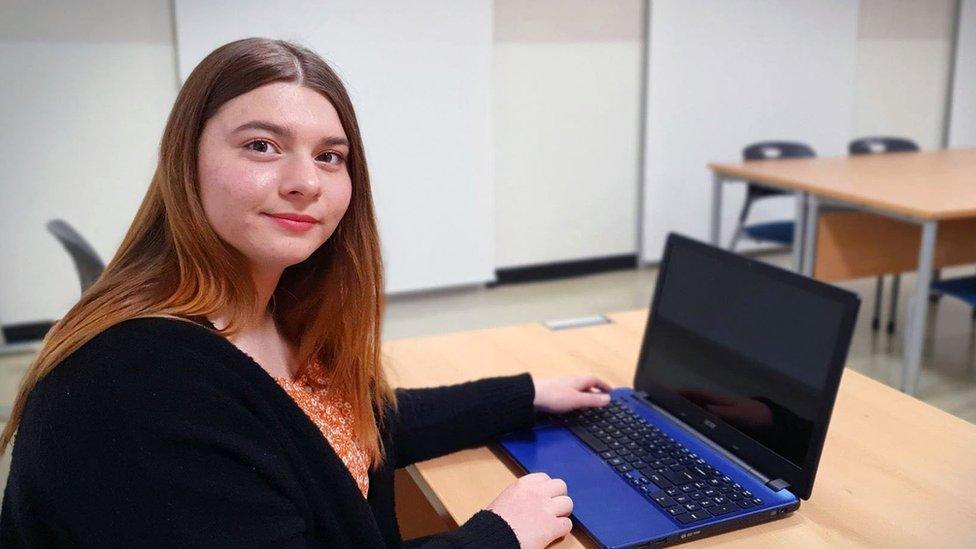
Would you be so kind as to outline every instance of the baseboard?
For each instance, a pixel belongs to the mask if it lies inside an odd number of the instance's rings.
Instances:
[[[611,256],[510,268],[496,269],[496,282],[488,284],[489,287],[505,284],[551,280],[597,273],[637,268],[637,254],[625,254],[627,255]]]
[[[42,340],[47,333],[53,326],[56,321],[37,321],[35,322],[21,323],[2,326],[4,341],[8,344],[20,343],[38,341]]]

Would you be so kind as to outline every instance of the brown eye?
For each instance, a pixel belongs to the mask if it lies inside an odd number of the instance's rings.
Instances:
[[[274,148],[271,143],[265,140],[256,140],[247,144],[246,147],[257,152],[264,153],[268,152]]]
[[[342,163],[343,158],[340,154],[333,152],[328,152],[321,154],[318,158],[322,161],[332,165],[337,165]]]

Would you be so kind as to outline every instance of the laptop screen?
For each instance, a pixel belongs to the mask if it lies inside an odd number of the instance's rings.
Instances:
[[[783,472],[800,479],[811,464],[815,470],[857,311],[856,295],[765,264],[674,235],[669,238],[634,387],[649,394],[656,402],[772,478],[784,478]]]

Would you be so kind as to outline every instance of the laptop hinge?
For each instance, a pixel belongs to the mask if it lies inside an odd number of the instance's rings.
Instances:
[[[697,439],[722,455],[756,478],[763,484],[769,485],[775,482],[783,483],[784,487],[789,485],[780,479],[775,480],[771,480],[760,472],[741,459],[710,439],[699,431],[651,401],[647,393],[642,391],[634,390],[633,396],[639,399],[641,403],[649,406],[689,431],[697,435]]]
[[[774,479],[766,483],[766,486],[773,490],[777,492],[786,489],[790,487],[789,483],[782,479]]]

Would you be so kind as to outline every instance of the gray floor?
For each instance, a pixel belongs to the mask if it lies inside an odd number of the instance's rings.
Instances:
[[[465,288],[393,297],[389,300],[384,331],[384,339],[395,339],[521,323],[585,316],[648,306],[657,272],[656,268],[644,268],[554,281],[499,286],[494,288]],[[970,317],[971,309],[959,301],[947,298],[931,305],[922,373],[917,398],[976,424],[976,331]],[[841,285],[859,293],[863,299],[847,366],[891,386],[898,387],[902,361],[902,333],[905,311],[914,282],[912,274],[902,277],[898,331],[894,336],[872,332],[870,322],[874,298],[874,279],[862,279]],[[0,356],[0,404],[10,404],[20,378],[33,355],[29,352]],[[972,274],[973,266],[944,270],[943,277]],[[0,483],[5,486],[10,452],[0,460]],[[765,257],[766,261],[785,266],[791,259],[786,254]]]

